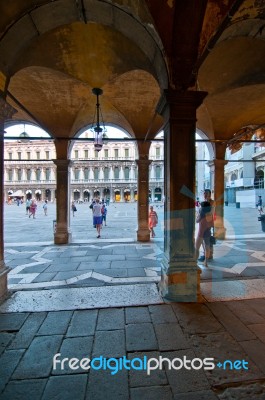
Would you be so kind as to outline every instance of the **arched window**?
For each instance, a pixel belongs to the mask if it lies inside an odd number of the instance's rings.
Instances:
[[[40,181],[41,171],[39,168],[36,170],[36,180],[39,181]]]
[[[99,171],[98,167],[95,167],[94,170],[94,179],[96,182],[99,178]]]
[[[125,167],[124,172],[125,180],[128,180],[129,178],[129,167]]]
[[[106,167],[104,169],[104,180],[108,180],[109,178],[109,169],[110,168]]]
[[[156,168],[155,173],[156,175],[156,179],[160,179],[161,177],[161,167],[157,165]]]
[[[237,176],[234,172],[233,174],[232,172],[231,179],[232,182],[236,180],[237,178]]]
[[[115,167],[114,170],[114,179],[119,179],[119,167]]]
[[[18,181],[21,181],[22,177],[22,170],[20,169],[18,169],[17,172]]]
[[[51,170],[50,168],[46,168],[45,174],[46,178],[46,180],[50,180]]]
[[[27,169],[27,180],[30,181],[31,179],[31,169]]]
[[[80,172],[80,171],[77,167],[74,171],[74,178],[75,180],[79,180]]]
[[[256,170],[255,176],[254,183],[255,188],[264,188],[264,171],[260,169],[261,170]]]
[[[87,180],[88,180],[89,174],[89,169],[88,168],[84,168],[84,179]]]

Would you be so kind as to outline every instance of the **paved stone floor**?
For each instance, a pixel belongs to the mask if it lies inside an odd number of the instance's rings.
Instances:
[[[149,243],[143,244],[136,241],[136,204],[110,204],[106,228],[102,229],[102,239],[96,240],[90,211],[87,204],[79,204],[75,218],[71,217],[73,243],[65,246],[54,246],[52,232],[55,209],[51,204],[46,218],[40,204],[36,220],[28,219],[24,207],[5,206],[5,262],[10,267],[9,280],[10,297],[0,306],[0,400],[83,399],[160,400],[265,399],[265,257],[264,238],[255,209],[244,210],[226,207],[227,240],[215,246],[214,259],[206,270],[201,266],[203,302],[198,304],[165,303],[159,294],[160,262],[163,255],[163,232],[162,207],[156,205],[160,223],[156,230],[157,237]],[[69,363],[65,360],[62,368],[53,368],[53,357],[58,353],[57,360],[76,358]],[[80,368],[78,361],[86,358],[91,359],[91,369]],[[205,369],[208,357],[213,365]],[[149,375],[146,370],[149,365],[152,369]]]

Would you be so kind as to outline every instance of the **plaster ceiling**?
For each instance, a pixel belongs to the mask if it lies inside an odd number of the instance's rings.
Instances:
[[[34,121],[39,124],[54,137],[74,137],[80,129],[92,122],[95,108],[95,97],[91,91],[94,86],[104,89],[100,99],[105,122],[118,125],[137,138],[154,137],[163,125],[163,120],[156,112],[156,106],[164,89],[168,87],[178,90],[201,90],[209,92],[198,112],[198,126],[208,137],[229,140],[243,125],[264,123],[265,98],[264,91],[265,33],[264,24],[265,6],[264,1],[252,0],[239,1],[221,0],[188,0],[184,2],[173,0],[162,1],[148,0],[143,1],[127,0],[87,0],[23,1],[16,0],[1,4],[0,23],[0,69],[7,78],[7,101],[18,110],[12,119]]]

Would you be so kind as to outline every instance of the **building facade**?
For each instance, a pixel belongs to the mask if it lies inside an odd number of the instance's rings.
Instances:
[[[224,199],[226,205],[240,203],[239,207],[255,207],[257,200],[257,198],[260,194],[265,202],[265,184],[264,180],[265,170],[265,147],[264,142],[259,142],[255,136],[253,138],[253,142],[243,144],[238,151],[234,152],[227,149],[226,154],[226,164],[224,168]],[[198,144],[197,149],[197,180],[198,196],[202,194],[204,188],[213,188],[213,170],[211,167],[212,161],[201,161],[209,159],[209,155],[205,144]]]
[[[76,141],[71,152],[70,191],[70,199],[79,202],[89,202],[95,197],[107,199],[111,202],[118,202],[137,201],[138,194],[137,183],[137,158],[136,147],[133,142],[111,141],[104,145],[100,152],[95,151],[93,142]],[[4,153],[4,183],[5,201],[9,202],[22,192],[24,198],[29,197],[34,197],[39,201],[46,199],[52,202],[56,200],[56,164],[52,161],[56,158],[55,147],[52,140],[29,140],[6,141]],[[161,201],[164,196],[164,162],[163,141],[152,142],[149,155],[151,162],[149,169],[149,197],[151,201]]]

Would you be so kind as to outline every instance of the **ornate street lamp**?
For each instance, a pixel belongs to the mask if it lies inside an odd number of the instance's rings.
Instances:
[[[94,146],[95,150],[99,152],[102,149],[103,145],[103,141],[106,137],[106,129],[104,123],[100,105],[99,100],[99,96],[103,94],[103,90],[99,88],[94,88],[93,87],[92,92],[97,97],[96,108],[94,117],[91,129],[94,135]],[[101,126],[100,123],[100,116],[102,121]],[[95,116],[96,118],[96,124],[95,121]]]

